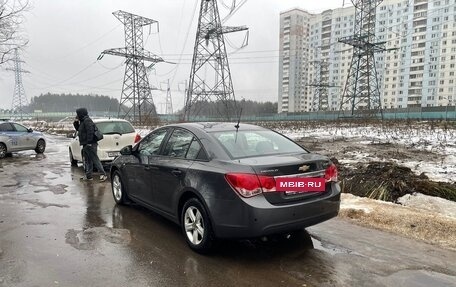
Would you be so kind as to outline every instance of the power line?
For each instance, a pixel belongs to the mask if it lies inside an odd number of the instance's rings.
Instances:
[[[182,47],[181,53],[179,55],[179,59],[177,63],[176,68],[174,72],[174,74],[171,79],[171,85],[173,85],[177,72],[178,68],[181,63],[181,59],[186,45],[187,43],[191,28],[196,14],[198,1],[194,1],[195,4],[194,4],[192,16],[186,32],[185,37],[184,43]]]
[[[88,43],[89,44],[84,45],[79,48],[60,57],[56,58],[56,60],[62,59],[74,54],[94,44],[104,38],[108,35],[110,34],[121,26],[121,24],[118,24],[117,26],[100,36],[93,41]]]

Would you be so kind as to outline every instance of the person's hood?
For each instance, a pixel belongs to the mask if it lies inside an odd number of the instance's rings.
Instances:
[[[79,120],[83,120],[87,115],[88,117],[88,112],[86,108],[79,108],[76,110],[76,114],[77,114]]]

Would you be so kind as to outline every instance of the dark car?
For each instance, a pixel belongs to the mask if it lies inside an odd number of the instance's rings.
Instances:
[[[274,131],[253,125],[242,124],[238,127],[233,123],[185,123],[165,126],[154,130],[133,147],[128,146],[121,150],[121,155],[113,161],[111,172],[112,193],[117,204],[123,204],[132,201],[151,209],[180,225],[187,242],[192,249],[201,252],[209,250],[216,238],[253,238],[276,234],[282,234],[301,230],[305,227],[316,224],[337,216],[340,205],[340,187],[337,181],[337,168],[326,156],[311,153],[288,138]],[[314,179],[323,181],[323,191],[292,192],[276,190],[276,180],[298,178]]]

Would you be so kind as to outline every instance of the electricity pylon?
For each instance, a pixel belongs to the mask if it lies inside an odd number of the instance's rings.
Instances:
[[[145,61],[150,62],[149,69],[157,63],[165,61],[162,58],[149,52],[144,49],[143,36],[143,27],[159,23],[157,21],[133,14],[119,10],[112,13],[118,20],[124,24],[125,36],[125,48],[119,48],[109,49],[102,52],[98,59],[99,60],[106,54],[124,57],[127,59],[124,79],[119,108],[119,117],[123,117],[137,124],[148,124],[157,115],[152,96],[146,69],[145,65]]]
[[[340,42],[353,46],[353,53],[347,79],[341,101],[339,115],[347,108],[351,109],[351,116],[355,116],[355,110],[365,110],[359,114],[370,115],[375,115],[379,112],[381,113],[381,108],[380,91],[377,71],[375,64],[375,53],[382,52],[386,50],[384,46],[386,42],[376,42],[375,30],[376,18],[376,8],[384,0],[351,0],[355,8],[355,20],[354,35],[352,36],[339,39]]]
[[[228,119],[236,114],[236,106],[235,97],[225,44],[224,34],[247,30],[247,27],[223,27],[221,21],[217,4],[217,0],[201,0],[198,25],[195,43],[189,84],[186,97],[184,112],[184,120],[189,120],[191,115],[197,115],[205,102],[209,102],[213,101],[222,103],[223,111],[217,111]]]
[[[13,112],[20,115],[20,119],[23,120],[23,114],[25,113],[24,109],[28,104],[28,102],[22,80],[22,73],[29,73],[29,71],[23,70],[20,65],[25,61],[20,60],[19,54],[18,52],[18,48],[15,48],[14,68],[8,68],[5,70],[15,71],[15,85],[13,99],[12,104],[12,108]]]
[[[165,114],[169,115],[173,114],[173,109],[171,93],[170,84],[170,83],[168,78],[167,85],[167,92],[166,97],[165,110]]]
[[[311,108],[312,108],[312,111],[325,111],[329,110],[329,89],[337,86],[329,82],[329,62],[324,60],[320,60],[314,61],[312,63],[315,69],[314,77],[314,81],[306,86],[309,86],[315,88],[314,95]]]

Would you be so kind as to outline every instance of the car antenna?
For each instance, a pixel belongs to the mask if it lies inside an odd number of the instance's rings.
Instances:
[[[242,114],[242,110],[243,110],[242,106],[241,106],[239,114],[237,123],[234,127],[236,128],[235,143],[237,142],[237,138],[239,127],[240,129],[240,122]]]

